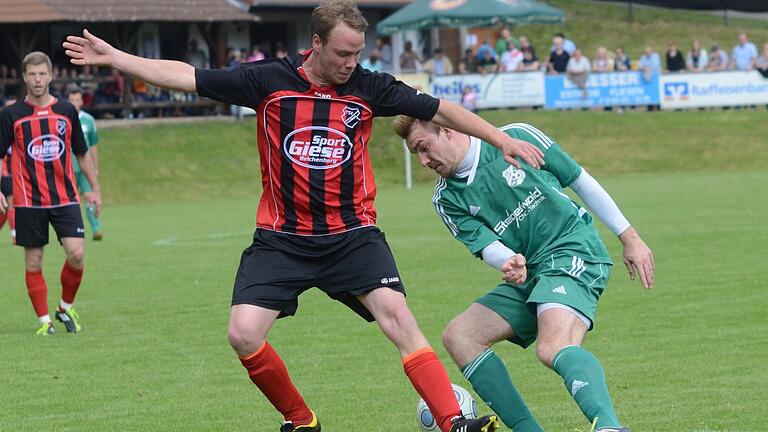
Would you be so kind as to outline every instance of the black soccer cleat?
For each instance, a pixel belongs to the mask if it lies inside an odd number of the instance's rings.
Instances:
[[[453,425],[450,430],[450,432],[492,432],[497,430],[500,426],[498,419],[495,415],[489,415],[474,419],[468,419],[462,416],[452,419]]]
[[[280,432],[321,432],[321,426],[319,422],[318,418],[314,412],[312,412],[313,417],[311,422],[309,424],[294,426],[292,422],[288,421],[283,424],[280,429]]]
[[[55,314],[55,319],[64,324],[67,332],[72,333],[77,333],[81,331],[81,327],[79,315],[73,308],[68,309],[70,310],[65,311],[61,311],[57,310]]]

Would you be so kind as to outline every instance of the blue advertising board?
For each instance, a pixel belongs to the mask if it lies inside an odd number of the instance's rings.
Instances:
[[[585,91],[578,87],[564,75],[550,75],[545,78],[545,108],[554,109],[593,107],[643,105],[654,105],[659,104],[659,74],[653,74],[650,80],[646,81],[641,72],[625,72],[593,73],[587,78]]]

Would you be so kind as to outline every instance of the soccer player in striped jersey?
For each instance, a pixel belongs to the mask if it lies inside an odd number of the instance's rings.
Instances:
[[[475,301],[468,309],[450,322],[443,333],[443,342],[466,378],[504,423],[516,432],[543,431],[514,386],[503,363],[490,347],[497,342],[507,340],[526,348],[536,340],[538,359],[562,377],[567,390],[597,431],[629,431],[620,423],[612,404],[602,367],[596,357],[581,346],[587,331],[593,328],[597,303],[607,283],[613,264],[587,210],[564,193],[563,188],[570,187],[593,213],[616,234],[624,247],[624,261],[632,279],[639,274],[643,287],[652,288],[654,269],[652,253],[604,189],[553,140],[531,125],[516,123],[500,129],[508,135],[534,144],[543,151],[545,164],[542,170],[510,165],[500,152],[483,140],[429,122],[399,115],[392,124],[422,165],[440,174],[433,199],[437,212],[454,237],[465,245],[471,253],[502,273],[503,283]]]
[[[299,294],[316,286],[369,321],[374,321],[398,349],[406,375],[435,416],[442,432],[489,432],[499,426],[495,415],[470,420],[462,416],[445,369],[420,330],[405,300],[405,290],[386,240],[376,226],[375,189],[368,149],[374,117],[406,114],[446,125],[484,139],[498,147],[519,166],[513,156],[520,156],[529,164],[539,167],[543,153],[535,146],[513,138],[454,103],[433,98],[402,83],[387,73],[374,73],[358,66],[359,58],[365,47],[366,21],[353,1],[330,0],[322,2],[310,16],[311,49],[302,54],[247,63],[230,70],[200,70],[182,62],[142,58],[120,51],[85,30],[82,37],[69,36],[63,46],[75,65],[106,65],[160,87],[198,94],[231,104],[252,107],[257,113],[257,142],[260,156],[263,190],[257,211],[256,228],[252,245],[244,250],[235,280],[228,337],[252,381],[283,416],[281,431],[320,431],[319,421],[293,384],[281,358],[265,338],[276,319],[296,314]],[[397,429],[396,425],[381,427],[385,430]]]
[[[3,195],[8,205],[8,210],[5,212],[0,212],[0,231],[7,221],[9,226],[12,243],[15,243],[15,212],[13,207],[12,198],[13,193],[11,171],[11,149],[9,146],[4,158],[0,159],[0,195]]]
[[[94,168],[90,159],[75,108],[68,101],[61,101],[50,95],[49,88],[52,77],[52,65],[49,57],[41,52],[32,52],[25,56],[22,63],[23,78],[27,88],[27,96],[0,112],[0,154],[4,154],[12,146],[11,160],[17,235],[16,244],[25,248],[26,283],[29,296],[41,326],[36,333],[40,335],[53,335],[55,330],[49,314],[47,300],[47,287],[42,271],[44,246],[48,243],[49,224],[53,226],[66,254],[66,259],[61,271],[62,296],[55,314],[56,319],[64,324],[68,332],[75,333],[81,330],[80,318],[72,306],[81,283],[83,272],[84,229],[79,207],[79,198],[75,186],[71,159],[74,152],[95,191],[82,195],[99,213],[101,205],[100,189]],[[8,203],[0,194],[0,213],[7,213]]]

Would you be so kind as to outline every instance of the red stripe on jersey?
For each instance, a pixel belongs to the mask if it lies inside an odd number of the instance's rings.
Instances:
[[[293,200],[297,215],[296,233],[312,233],[313,229],[313,215],[308,211],[299,211],[299,209],[310,209],[310,187],[309,178],[310,168],[294,163],[292,165],[294,176]],[[285,145],[290,148],[290,142],[298,142],[309,143],[313,140],[312,118],[315,100],[311,98],[301,98],[296,101],[294,124],[294,131],[300,131],[294,135],[285,143],[278,143],[284,154],[286,150]]]
[[[361,161],[355,164],[355,178],[362,178],[362,187],[355,189],[354,201],[356,204],[356,211],[357,217],[363,221],[363,224],[376,224],[377,213],[374,207],[374,201],[376,194],[376,186],[373,175],[373,171],[368,150],[368,140],[371,135],[373,123],[373,117],[370,112],[366,112],[363,116],[370,116],[367,120],[363,122],[358,132],[360,142],[362,142]]]
[[[70,151],[62,155],[62,157],[52,162],[54,174],[54,183],[57,194],[59,198],[59,204],[64,204],[69,203],[69,198],[64,183],[66,180],[65,175],[65,169],[62,163],[65,157],[70,158],[72,154]],[[70,137],[71,126],[68,120],[62,116],[52,116],[47,119],[48,126],[48,130],[54,133],[58,136],[57,124],[59,120],[64,120],[67,124],[67,130],[65,133],[66,150],[71,148]]]

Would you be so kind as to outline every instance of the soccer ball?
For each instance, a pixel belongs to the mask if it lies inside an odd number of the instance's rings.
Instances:
[[[477,418],[477,413],[476,402],[469,392],[465,389],[458,385],[452,384],[454,394],[459,404],[462,414],[467,418]],[[440,431],[435,419],[423,399],[420,399],[417,405],[417,418],[421,431],[425,432]]]

